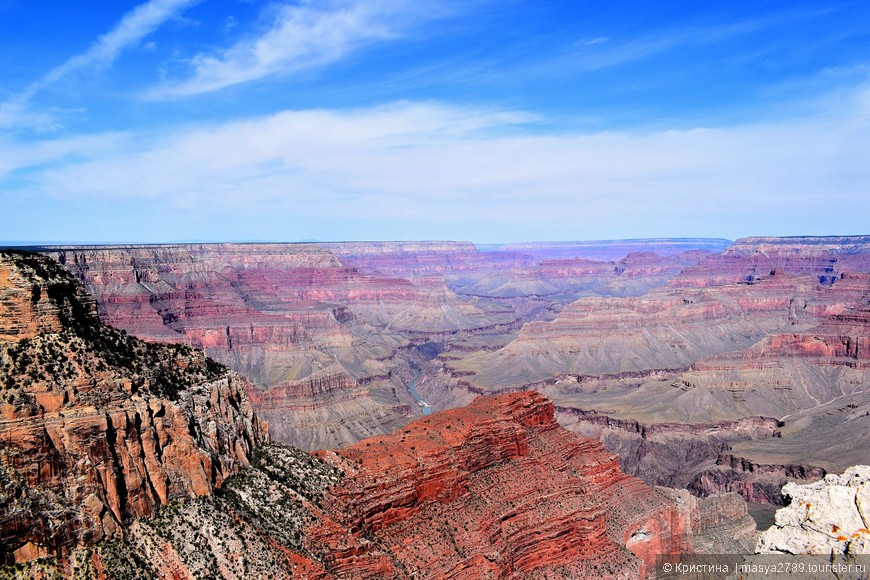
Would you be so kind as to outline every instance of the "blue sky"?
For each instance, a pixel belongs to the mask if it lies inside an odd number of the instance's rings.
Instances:
[[[861,0],[836,2],[728,1],[573,2],[470,0],[458,2],[388,0],[273,2],[247,0],[55,1],[0,0],[0,240],[75,242],[225,240],[465,239],[480,242],[702,236],[870,234],[870,3]]]

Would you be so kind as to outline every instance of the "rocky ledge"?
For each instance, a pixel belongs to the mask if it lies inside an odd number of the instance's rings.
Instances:
[[[648,575],[658,553],[750,552],[755,542],[755,527],[741,498],[734,494],[699,500],[684,490],[651,487],[620,471],[616,455],[606,452],[600,443],[564,430],[554,421],[552,404],[536,392],[479,398],[467,408],[436,413],[390,435],[364,440],[349,449],[307,454],[275,442],[258,446],[249,465],[209,496],[172,502],[152,519],[135,520],[126,527],[124,537],[73,551],[65,560],[48,558],[19,568],[28,577],[115,578],[473,578],[640,578]]]
[[[713,545],[745,550],[753,543],[754,526],[738,496],[701,501],[684,491],[648,487],[641,480],[621,473],[617,456],[606,451],[600,442],[571,433],[556,423],[552,403],[536,392],[482,397],[465,408],[441,412],[416,421],[390,436],[371,438],[339,452],[320,452],[319,456],[345,473],[342,484],[330,490],[325,508],[331,520],[390,555],[371,571],[405,577],[481,577],[504,578],[529,575],[581,577],[644,576],[659,553],[688,553]],[[373,563],[370,553],[364,561],[355,542],[331,549],[330,571],[358,574],[364,562]],[[328,545],[335,536],[332,528],[319,523],[309,533]]]

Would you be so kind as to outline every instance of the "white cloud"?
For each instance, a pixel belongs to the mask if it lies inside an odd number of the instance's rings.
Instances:
[[[308,68],[327,65],[366,44],[396,36],[411,22],[436,17],[441,11],[437,2],[428,2],[423,5],[406,0],[338,0],[318,3],[304,2],[297,5],[284,5],[277,9],[269,26],[258,35],[246,38],[232,46],[213,54],[197,54],[189,63],[191,71],[188,78],[170,82],[151,91],[148,96],[152,98],[167,98],[200,94],[276,75],[284,75]]]
[[[29,184],[34,191],[66,198],[147,199],[170,206],[262,212],[264,216],[284,211],[296,216],[330,216],[345,220],[424,220],[428,222],[547,223],[567,227],[572,223],[649,224],[679,221],[676,231],[719,233],[723,223],[764,234],[766,224],[797,228],[815,220],[850,224],[870,212],[870,169],[863,153],[870,149],[870,122],[865,91],[850,100],[843,114],[721,129],[702,129],[643,133],[537,134],[527,115],[451,107],[432,103],[406,103],[354,111],[292,111],[220,125],[177,128],[160,136],[133,135],[31,174]]]
[[[30,107],[31,100],[42,90],[78,70],[95,67],[105,67],[111,65],[124,49],[144,39],[165,22],[201,0],[150,0],[124,15],[112,29],[97,39],[87,51],[72,57],[29,86],[23,91],[6,102],[0,104],[0,128],[16,126],[34,126],[41,129],[51,129],[58,123],[50,112],[33,112]]]

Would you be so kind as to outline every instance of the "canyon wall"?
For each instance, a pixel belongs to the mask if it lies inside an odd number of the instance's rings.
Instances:
[[[148,344],[100,323],[94,301],[65,269],[43,256],[4,251],[0,253],[0,537],[0,562],[24,560],[117,536],[131,518],[152,516],[160,506],[178,498],[209,494],[248,463],[252,448],[269,437],[246,398],[244,379],[186,346]]]
[[[307,449],[341,446],[398,428],[427,409],[468,404],[476,395],[535,389],[557,402],[559,419],[578,432],[598,437],[621,456],[623,469],[653,484],[686,485],[698,494],[735,490],[752,500],[782,501],[774,489],[797,473],[809,478],[869,460],[862,446],[847,443],[870,434],[866,366],[870,293],[870,237],[832,238],[746,238],[727,247],[718,240],[642,240],[593,243],[545,243],[479,249],[465,242],[352,242],[328,244],[214,244],[149,247],[45,248],[96,292],[103,320],[148,337],[194,344],[252,380],[251,400],[279,438]],[[415,395],[408,387],[419,378]]]
[[[274,436],[306,449],[344,445],[373,434],[386,433],[421,414],[421,406],[407,390],[408,379],[429,359],[416,353],[421,344],[440,350],[447,341],[472,350],[511,339],[525,321],[551,318],[565,303],[587,294],[640,294],[677,274],[682,268],[699,262],[706,255],[689,242],[686,253],[663,257],[645,251],[642,242],[625,249],[639,251],[616,262],[590,262],[563,252],[560,260],[540,259],[513,251],[482,252],[468,242],[350,242],[323,244],[180,244],[176,245],[51,247],[40,249],[74,273],[96,297],[103,321],[142,338],[193,345],[250,379],[256,388],[248,392],[259,413],[271,424]]]

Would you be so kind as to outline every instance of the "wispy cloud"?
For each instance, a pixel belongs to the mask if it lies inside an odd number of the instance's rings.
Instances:
[[[272,76],[290,74],[301,70],[330,64],[364,45],[394,37],[399,34],[411,23],[435,17],[444,10],[435,2],[428,2],[423,6],[408,0],[338,0],[318,4],[306,2],[296,5],[284,5],[278,8],[269,26],[259,34],[244,39],[230,47],[212,54],[200,53],[189,61],[190,72],[186,79],[172,81],[151,91],[147,97],[159,99],[193,95],[210,92]]]
[[[137,43],[149,35],[165,22],[201,0],[150,0],[129,12],[109,31],[97,39],[88,50],[72,57],[52,70],[18,94],[0,105],[0,128],[13,126],[28,125],[50,130],[57,123],[50,112],[37,112],[30,110],[30,102],[41,91],[73,73],[84,69],[106,67],[112,64],[123,50]]]

